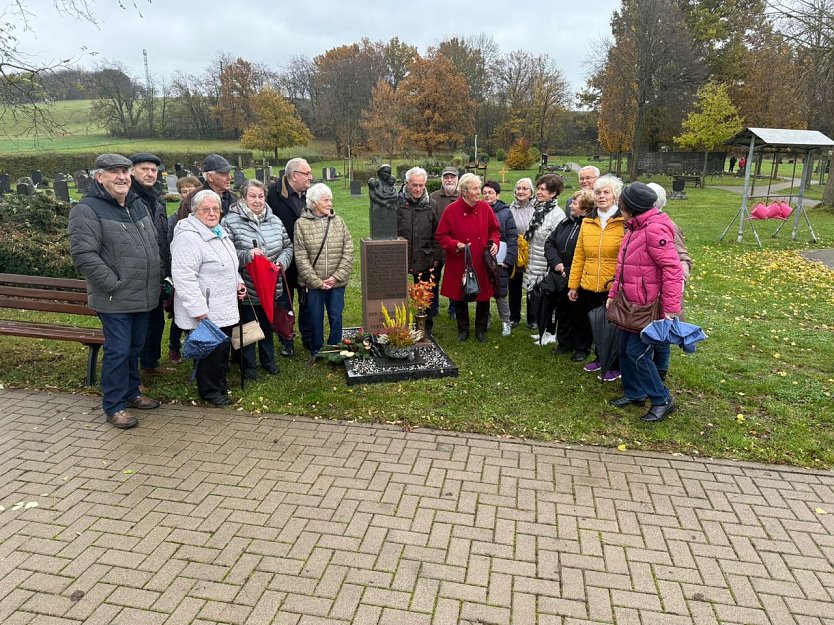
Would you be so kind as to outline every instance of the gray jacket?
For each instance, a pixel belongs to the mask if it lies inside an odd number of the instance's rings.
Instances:
[[[100,313],[132,313],[150,311],[159,304],[161,263],[156,229],[145,204],[136,194],[130,192],[126,198],[125,207],[121,205],[94,179],[86,196],[71,210],[68,227],[72,257],[77,270],[87,279],[88,304]]]
[[[221,328],[236,325],[239,320],[237,289],[241,281],[238,257],[230,236],[219,238],[193,214],[186,219],[178,220],[171,246],[172,264],[172,277],[175,289],[174,302],[174,317],[177,325],[184,330],[193,329],[198,323],[197,317],[207,314],[209,319]]]
[[[260,304],[252,279],[245,265],[251,261],[253,257],[251,252],[256,242],[258,248],[264,250],[266,258],[272,262],[281,266],[284,271],[288,268],[293,258],[293,245],[281,220],[274,214],[268,205],[264,207],[266,215],[263,221],[258,223],[241,211],[240,201],[231,206],[229,211],[221,223],[231,236],[239,258],[242,276],[253,304]],[[277,291],[281,292],[281,279]]]

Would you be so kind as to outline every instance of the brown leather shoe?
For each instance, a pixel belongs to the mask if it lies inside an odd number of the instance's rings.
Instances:
[[[107,421],[116,427],[122,429],[128,429],[138,425],[138,419],[124,410],[121,410],[107,417]]]
[[[153,368],[141,368],[141,373],[145,375],[158,376],[171,374],[175,372],[175,369],[171,368],[161,367],[160,366]]]
[[[148,410],[153,409],[159,407],[160,403],[159,401],[148,397],[142,394],[140,394],[135,398],[128,404],[130,407],[142,410]]]
[[[145,394],[148,390],[148,389],[145,385],[141,384],[139,386],[139,390],[140,394]]]

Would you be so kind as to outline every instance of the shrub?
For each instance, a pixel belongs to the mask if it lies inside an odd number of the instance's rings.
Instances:
[[[521,170],[528,169],[535,161],[531,152],[529,141],[523,138],[519,138],[512,145],[507,154],[505,162],[506,166],[513,170]]]
[[[5,195],[0,202],[0,227],[5,235],[0,240],[0,265],[4,272],[21,274],[68,278],[80,278],[72,262],[67,228],[70,206],[42,194],[31,196]]]
[[[433,178],[426,181],[426,188],[430,194],[440,189],[442,185],[442,178]]]
[[[503,149],[499,148],[496,152],[496,160],[499,161],[504,161],[506,157],[505,151]]]

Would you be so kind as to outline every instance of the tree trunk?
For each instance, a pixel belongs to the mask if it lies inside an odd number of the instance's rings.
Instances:
[[[702,186],[705,186],[708,166],[708,150],[705,150],[702,177]]]
[[[278,148],[276,147],[274,147],[274,157],[276,165],[277,165],[278,161]]]
[[[834,159],[833,157],[827,160],[828,172],[828,177],[822,199],[822,203],[827,206],[834,206],[834,176],[831,175],[831,171]],[[821,159],[820,162],[820,168],[826,168],[826,161]]]

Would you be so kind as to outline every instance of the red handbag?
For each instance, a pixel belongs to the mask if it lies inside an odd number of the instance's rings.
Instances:
[[[273,318],[273,331],[281,338],[290,341],[294,340],[295,315],[291,303],[289,308],[283,307],[276,295]],[[289,291],[287,282],[283,270],[279,275],[283,283],[284,292],[289,296]]]

